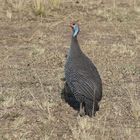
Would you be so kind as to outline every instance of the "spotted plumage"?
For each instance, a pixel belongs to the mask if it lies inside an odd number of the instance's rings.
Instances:
[[[70,89],[71,94],[73,95],[77,102],[79,102],[80,106],[80,115],[87,115],[91,116],[95,115],[95,112],[99,110],[99,107],[98,102],[101,100],[102,96],[102,82],[99,74],[95,66],[89,58],[84,54],[80,48],[77,38],[77,36],[79,32],[79,28],[78,24],[73,24],[75,23],[71,24],[71,25],[73,33],[72,34],[71,45],[68,53],[66,62],[65,67],[65,76],[66,82],[65,91],[67,91],[67,89]]]

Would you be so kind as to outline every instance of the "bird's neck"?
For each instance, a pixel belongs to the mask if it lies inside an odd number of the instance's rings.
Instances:
[[[81,53],[81,50],[78,42],[77,37],[73,37],[72,35],[71,44],[70,51],[70,55],[74,57],[78,57]]]

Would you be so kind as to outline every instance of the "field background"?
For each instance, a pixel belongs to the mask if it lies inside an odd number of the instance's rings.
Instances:
[[[47,0],[0,0],[0,140],[140,140],[140,0]],[[61,99],[61,93],[64,86],[64,65],[66,60],[65,56],[69,47],[71,39],[71,30],[69,26],[71,21],[78,21],[81,31],[78,37],[81,47],[84,52],[96,65],[103,81],[103,98],[100,104],[100,110],[94,118],[76,116],[76,111],[74,110]]]

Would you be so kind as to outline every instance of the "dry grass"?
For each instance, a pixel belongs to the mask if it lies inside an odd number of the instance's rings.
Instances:
[[[45,15],[46,5],[46,3],[47,5],[46,0],[34,0],[33,3],[33,8],[36,15]]]
[[[12,9],[16,11],[20,11],[24,9],[25,8],[24,5],[25,1],[23,0],[5,0],[8,5],[11,6]]]
[[[57,8],[59,8],[61,3],[62,3],[62,0],[49,0],[49,4],[52,9]]]
[[[102,140],[139,140],[140,138],[140,89],[140,67],[139,63],[140,43],[140,2],[135,0],[131,1],[113,0],[105,0],[101,1],[91,0],[87,1],[83,0],[75,1],[69,0],[65,1],[59,0],[48,1],[42,0],[29,0],[25,1],[19,0],[0,0],[0,18],[1,20],[0,25],[1,29],[0,36],[0,127],[0,140],[24,139],[35,140],[41,139],[42,140]],[[72,19],[79,20],[81,31],[79,35],[79,41],[82,49],[96,65],[99,71],[103,81],[103,99],[100,104],[100,110],[94,118],[90,118],[86,116],[81,118],[76,116],[76,111],[62,101],[61,94],[64,84],[61,80],[64,76],[64,71],[65,55],[70,43],[71,32],[68,26]]]
[[[36,15],[40,15],[43,16],[47,14],[46,12],[49,12],[49,8],[54,9],[58,9],[59,8],[62,1],[63,0],[34,0],[33,3],[33,11],[34,11]]]

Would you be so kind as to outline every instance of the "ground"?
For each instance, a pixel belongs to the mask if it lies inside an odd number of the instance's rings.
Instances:
[[[140,140],[140,55],[140,2],[137,0],[120,0],[116,1],[110,0],[65,0],[54,0],[52,4],[49,0],[45,6],[36,6],[33,0],[0,0],[0,88],[0,139],[3,140]],[[95,117],[91,118],[87,116],[83,117],[79,117],[75,114],[78,113],[61,99],[61,95],[64,85],[64,65],[66,60],[65,56],[70,45],[71,37],[71,31],[69,24],[73,20],[78,22],[81,30],[78,37],[79,43],[83,51],[95,64],[101,76],[103,83],[103,98],[100,104],[100,108]]]

